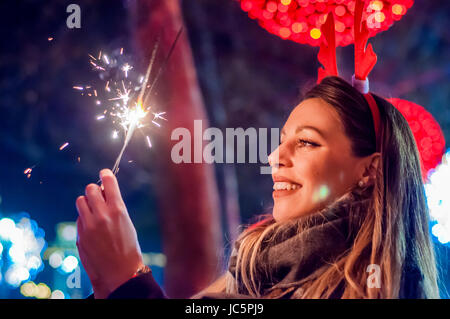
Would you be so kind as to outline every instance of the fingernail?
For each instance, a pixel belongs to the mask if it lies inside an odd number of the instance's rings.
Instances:
[[[104,176],[109,174],[109,170],[107,169],[103,169],[100,171],[100,175],[103,179]]]

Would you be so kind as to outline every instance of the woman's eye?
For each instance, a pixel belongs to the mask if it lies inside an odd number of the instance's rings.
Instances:
[[[309,146],[318,146],[317,144],[307,140],[302,139],[298,139],[297,144],[300,146],[304,146],[302,145]]]

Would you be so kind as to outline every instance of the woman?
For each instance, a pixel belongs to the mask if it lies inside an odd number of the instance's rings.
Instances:
[[[379,131],[375,133],[373,117],[367,101],[361,93],[342,79],[332,76],[324,79],[307,93],[303,101],[292,111],[283,128],[280,145],[269,157],[274,183],[274,201],[273,214],[245,230],[236,241],[229,263],[228,271],[212,285],[193,297],[198,298],[439,298],[434,252],[428,230],[428,212],[425,199],[418,153],[413,136],[407,122],[395,107],[380,97],[373,95],[379,111],[380,121]],[[165,298],[164,294],[143,265],[136,234],[120,195],[116,179],[108,169],[100,173],[105,193],[95,184],[87,185],[85,196],[80,196],[75,203],[79,212],[77,244],[82,262],[92,282],[95,298]]]

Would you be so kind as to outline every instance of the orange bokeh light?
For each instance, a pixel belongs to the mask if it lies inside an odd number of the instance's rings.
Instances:
[[[310,34],[311,38],[316,39],[316,40],[320,38],[321,37],[321,33],[320,29],[316,28],[312,28],[314,29],[311,29]]]

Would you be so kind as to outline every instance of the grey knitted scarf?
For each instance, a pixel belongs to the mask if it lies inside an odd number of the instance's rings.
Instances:
[[[356,193],[350,192],[314,214],[287,225],[281,232],[277,232],[276,236],[267,235],[257,254],[256,266],[257,280],[260,285],[258,291],[263,298],[297,298],[301,297],[302,290],[301,286],[305,283],[319,275],[340,257],[344,255],[351,249],[357,230],[355,224],[356,220],[351,221],[348,214],[350,206],[354,209],[366,209],[368,200]],[[400,292],[400,298],[420,298],[420,285],[423,279],[418,268],[410,269],[415,264],[411,261],[406,261],[402,278],[402,288]],[[228,271],[235,277],[238,293],[216,293],[198,296],[205,299],[218,298],[250,298],[249,293],[240,279],[242,276],[239,272],[236,277],[236,260],[241,241],[236,241],[230,257]],[[341,282],[333,293],[330,298],[341,298],[344,288],[344,282]],[[268,224],[273,223],[274,219],[266,221]]]
[[[278,294],[274,291],[287,293],[298,287],[309,278],[335,261],[349,250],[353,241],[349,228],[349,220],[347,212],[348,206],[355,203],[354,194],[348,193],[343,197],[314,214],[290,223],[274,236],[270,234],[266,235],[267,240],[262,243],[261,248],[257,255],[256,265],[257,277],[260,284],[259,293],[263,296]],[[230,258],[229,268],[230,274],[235,274],[236,268],[236,253],[241,243],[237,241]],[[241,281],[242,276],[237,275],[238,292],[242,294],[249,294]]]

